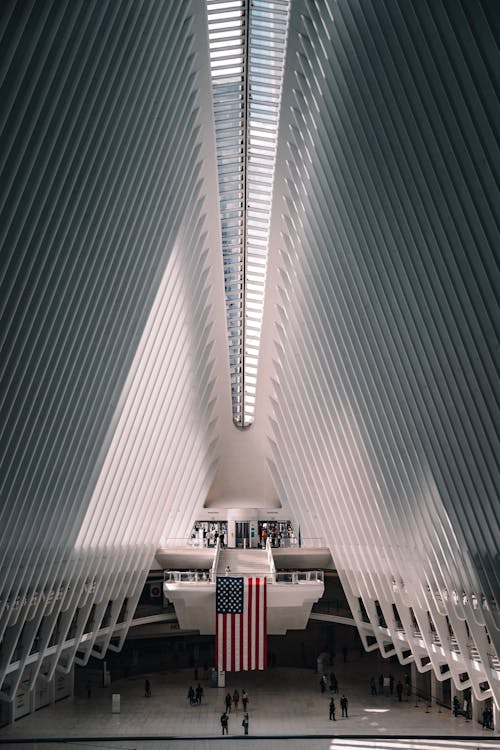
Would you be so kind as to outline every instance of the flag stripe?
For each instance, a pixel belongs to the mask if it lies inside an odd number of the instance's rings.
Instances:
[[[267,587],[265,584],[263,587],[263,611],[262,609],[263,617],[263,669],[267,668]]]
[[[254,597],[255,601],[255,662],[257,668],[261,668],[260,665],[259,654],[260,648],[260,632],[259,621],[260,609],[259,605],[260,595],[260,586],[256,586]]]
[[[236,618],[236,614],[231,614],[231,638],[229,639],[230,643],[230,670],[235,671],[235,645]]]
[[[226,654],[228,640],[227,633],[228,619],[226,616],[222,616],[223,634],[222,639],[222,643],[223,663],[227,665],[227,652]]]
[[[239,645],[239,649],[240,669],[244,669],[243,661],[245,652],[244,647],[244,641],[245,621],[246,617],[243,613],[240,617]]]
[[[248,664],[247,669],[251,669],[252,661],[252,626],[251,607],[251,603],[253,587],[253,580],[249,578],[247,586],[248,597],[247,620],[247,644]]]

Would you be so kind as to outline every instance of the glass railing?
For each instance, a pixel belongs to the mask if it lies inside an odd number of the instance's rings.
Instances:
[[[288,571],[276,572],[275,577],[275,582],[281,584],[292,584],[324,582],[324,572],[321,570],[301,571]]]
[[[267,576],[269,583],[288,584],[319,583],[324,583],[324,574],[322,570],[317,570],[305,571],[301,570],[299,571],[283,571]],[[214,579],[210,571],[188,570],[190,571],[164,571],[164,581],[167,583],[212,583]]]
[[[209,538],[201,538],[197,536],[193,537],[169,538],[164,541],[159,549],[186,548],[184,547],[199,548],[206,548],[215,549],[215,544],[211,543]]]
[[[164,582],[169,583],[211,583],[212,581],[210,571],[197,571],[192,570],[190,571],[164,571]]]

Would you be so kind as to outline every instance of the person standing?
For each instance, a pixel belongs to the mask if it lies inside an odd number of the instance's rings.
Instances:
[[[237,689],[235,689],[233,693],[233,697],[232,698],[235,712],[237,711],[238,707],[239,700],[240,698],[239,693]]]
[[[226,734],[227,736],[228,732],[228,716],[226,712],[224,712],[221,716],[220,720],[221,724],[222,731],[222,735]]]
[[[249,699],[248,694],[244,688],[242,691],[242,703],[244,712],[247,712],[247,708],[248,702]]]
[[[229,691],[226,695],[225,700],[225,709],[227,713],[230,713],[231,711],[231,707],[232,699],[230,694]]]
[[[244,735],[248,735],[249,724],[249,720],[248,713],[245,713],[242,721],[242,725],[244,730]]]
[[[340,700],[340,703],[342,711],[342,717],[348,718],[348,700],[345,695],[346,694],[342,694],[342,696]]]
[[[151,684],[149,680],[150,679],[145,679],[145,697],[151,697]]]
[[[398,701],[400,702],[402,701],[403,687],[401,680],[399,680],[396,686],[396,690],[398,697]]]
[[[329,708],[329,719],[335,721],[336,721],[335,714],[335,703],[333,697],[330,699]]]

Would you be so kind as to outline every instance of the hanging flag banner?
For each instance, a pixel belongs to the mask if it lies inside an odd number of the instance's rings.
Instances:
[[[235,576],[223,576],[216,579],[216,664],[219,671],[236,671],[265,669],[267,665],[266,577],[246,578]]]

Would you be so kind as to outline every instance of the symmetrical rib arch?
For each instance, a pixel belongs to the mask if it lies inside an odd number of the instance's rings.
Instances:
[[[472,686],[477,696],[500,695],[497,655],[500,649],[499,525],[498,238],[498,125],[493,114],[498,67],[487,3],[408,3],[311,1],[292,6],[277,168],[280,178],[272,240],[281,249],[273,264],[270,287],[276,286],[273,368],[274,384],[270,399],[271,469],[283,501],[289,505],[305,537],[322,537],[328,543],[360,626],[367,616],[378,631],[382,612],[389,629],[376,645],[405,659],[396,631],[404,629],[419,670],[434,668],[439,680],[451,675],[460,687]],[[432,650],[439,631],[441,652],[437,657]],[[459,680],[459,672],[469,672],[465,683]]]
[[[197,3],[91,2],[79,3],[36,2],[2,5],[0,21],[1,66],[0,175],[1,437],[0,572],[0,699],[12,700],[21,681],[31,687],[54,674],[123,643],[156,548],[167,538],[187,535],[213,481],[217,465],[218,387],[227,395],[229,377],[215,374],[214,363],[224,349],[223,289],[216,201],[207,182],[215,170],[215,150],[205,113],[211,111],[206,20]]]
[[[257,50],[245,63],[275,87],[271,103],[245,93],[245,107],[212,101],[208,17],[206,0],[34,2],[0,3],[0,578],[0,699],[12,700],[21,681],[29,686],[122,645],[156,547],[186,537],[204,507],[281,507],[305,539],[329,545],[365,645],[416,664],[500,704],[499,528],[499,169],[497,100],[499,61],[495,5],[488,0],[438,0],[399,4],[386,0],[294,0],[278,39],[261,27],[271,10],[286,16],[286,1],[255,2]],[[244,220],[254,220],[256,294],[264,290],[262,269],[269,265],[264,318],[253,306],[247,322],[261,343],[245,352],[248,363],[260,369],[243,405],[238,357],[228,366],[227,345],[241,348],[242,338],[227,336],[227,311],[243,324],[242,306],[225,307],[231,241],[239,254]],[[229,112],[237,117],[235,162],[215,148]],[[283,90],[265,67],[265,48],[280,68],[286,28],[288,33]],[[220,202],[235,166],[237,190],[250,188],[250,204],[238,193],[235,207]],[[281,103],[274,179],[262,161],[275,162],[268,138]],[[249,431],[234,431],[232,416],[247,425],[253,417],[254,400],[262,415]],[[262,186],[254,193],[240,169]],[[236,99],[240,103],[242,79],[237,70]],[[367,624],[376,635],[373,645],[366,640]],[[233,0],[238,13],[247,3]]]

